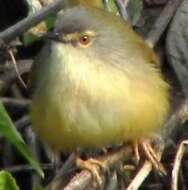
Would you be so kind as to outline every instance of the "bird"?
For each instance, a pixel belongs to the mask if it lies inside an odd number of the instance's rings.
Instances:
[[[35,60],[31,70],[31,85],[34,90],[31,110],[32,126],[34,131],[42,141],[55,151],[60,152],[71,152],[77,149],[99,149],[116,144],[127,142],[138,142],[148,138],[154,134],[158,133],[168,117],[170,109],[169,96],[170,98],[170,86],[165,80],[159,67],[159,60],[153,49],[149,47],[143,39],[120,17],[96,7],[79,5],[67,9],[59,14],[53,32],[47,37],[48,40]]]

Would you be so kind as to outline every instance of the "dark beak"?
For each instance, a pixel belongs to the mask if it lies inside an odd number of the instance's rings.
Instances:
[[[60,38],[60,34],[56,32],[57,33],[51,32],[47,32],[42,38],[45,40],[51,40],[55,41],[62,42],[62,38]]]

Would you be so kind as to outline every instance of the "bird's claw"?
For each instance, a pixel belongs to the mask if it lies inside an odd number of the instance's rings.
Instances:
[[[101,186],[102,188],[103,182],[102,178],[100,174],[101,171],[104,172],[106,171],[106,168],[103,163],[98,160],[91,158],[85,161],[79,158],[79,157],[77,158],[76,159],[76,164],[79,168],[88,170],[89,171],[90,171],[93,177],[97,183],[97,184],[100,188]]]
[[[141,142],[141,145],[145,153],[145,154],[149,160],[149,162],[150,160],[153,166],[156,170],[161,172],[161,173],[165,175],[167,174],[166,170],[160,161],[157,154],[151,145],[150,142],[144,140],[144,141]]]

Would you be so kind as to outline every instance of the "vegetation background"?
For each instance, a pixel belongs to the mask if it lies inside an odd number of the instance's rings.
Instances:
[[[39,37],[52,28],[55,18],[55,14],[49,15],[45,21],[33,28],[23,33],[9,43],[5,43],[0,34],[0,92],[1,96],[0,103],[0,190],[15,190],[22,189],[26,190],[39,189],[45,189],[46,185],[52,180],[55,174],[55,168],[47,149],[40,143],[31,130],[31,124],[29,110],[31,103],[31,94],[27,88],[27,84],[30,68],[34,58],[44,43]],[[175,110],[179,108],[181,104],[185,105],[184,115],[180,116],[183,121],[179,122],[169,139],[162,158],[162,162],[167,170],[168,176],[160,176],[154,171],[150,171],[143,183],[138,187],[141,189],[150,189],[148,190],[177,188],[173,183],[174,179],[172,175],[173,163],[179,144],[184,140],[188,139],[187,120],[187,108],[186,104],[188,88],[188,59],[187,55],[188,45],[188,32],[187,28],[188,16],[188,2],[185,0],[180,1],[176,4],[176,0],[120,0],[118,5],[114,0],[107,0],[103,2],[106,9],[120,15],[130,23],[137,32],[145,38],[156,36],[155,32],[149,33],[156,29],[155,21],[162,15],[162,20],[168,24],[167,17],[171,13],[169,20],[173,20],[168,27],[163,27],[164,22],[159,22],[158,28],[164,28],[155,45],[155,48],[160,57],[162,65],[162,69],[166,78],[172,86],[172,104]],[[41,9],[48,6],[51,0],[0,0],[0,31],[3,31],[26,17],[34,15]],[[110,171],[105,188],[109,190],[116,189],[126,189],[133,180],[135,175],[138,174],[142,165],[139,165],[133,170],[126,171],[121,168],[117,171]],[[184,159],[180,170],[176,171],[179,176],[179,189],[185,190],[188,189],[188,156],[183,148],[181,155]],[[70,180],[78,171],[74,166],[68,170],[64,179],[63,178],[65,187]],[[62,163],[65,164],[70,155],[62,155]],[[86,185],[83,189],[91,189],[94,187]],[[169,10],[175,5],[175,11],[173,13]],[[134,164],[130,157],[128,163]],[[168,6],[164,14],[162,11]],[[45,173],[45,178],[42,177]]]

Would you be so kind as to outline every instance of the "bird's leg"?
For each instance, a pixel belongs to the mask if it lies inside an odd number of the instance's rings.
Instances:
[[[134,141],[133,145],[135,158],[136,158],[136,162],[139,163],[140,159],[139,146],[139,142],[138,141]]]
[[[96,159],[90,158],[86,160],[82,160],[79,155],[77,151],[76,152],[76,163],[77,167],[81,169],[85,169],[91,172],[91,173],[93,177],[97,183],[99,187],[102,187],[103,181],[101,176],[101,172],[105,172],[106,171],[106,167],[104,166],[103,162],[100,161]]]
[[[154,168],[161,172],[161,173],[166,175],[166,171],[164,167],[161,163],[157,155],[157,153],[152,146],[150,141],[147,139],[145,139],[140,142],[141,146],[143,149],[145,153],[145,154],[147,157],[151,162]]]
[[[85,169],[91,172],[92,175],[95,180],[99,186],[102,186],[102,181],[99,171],[98,167],[96,167],[96,165],[99,166],[101,165],[93,159],[89,159],[85,161],[81,159],[78,156],[76,159],[76,165],[81,169]]]

